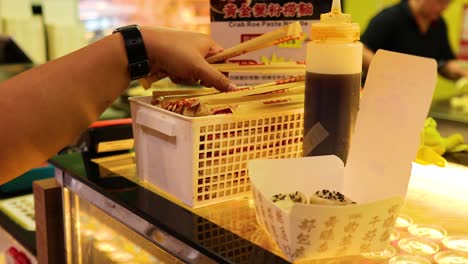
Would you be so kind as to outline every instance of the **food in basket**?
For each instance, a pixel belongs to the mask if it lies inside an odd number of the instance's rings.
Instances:
[[[214,93],[195,96],[185,96],[185,95],[158,97],[153,96],[152,104],[157,105],[166,110],[187,116],[202,116],[231,113],[237,114],[246,113],[250,113],[255,110],[275,109],[282,107],[294,107],[299,108],[303,106],[304,84],[304,75],[301,75],[254,86],[240,88],[234,91],[223,93]]]
[[[271,199],[277,206],[287,211],[290,210],[295,203],[302,203],[307,204],[308,201],[306,196],[302,193],[297,191],[287,194],[283,194],[281,193],[273,195]]]
[[[309,203],[311,204],[332,205],[343,205],[356,204],[356,203],[344,195],[337,191],[331,191],[324,189],[322,190],[316,191],[310,198]]]
[[[211,65],[216,69],[224,73],[254,73],[259,75],[266,74],[281,74],[294,76],[297,75],[302,75],[305,71],[305,63],[300,61],[277,62],[273,63],[253,63],[241,61],[242,62],[217,63]]]
[[[207,58],[207,62],[212,63],[222,61],[246,53],[276,45],[287,41],[294,40],[299,40],[303,38],[304,34],[301,26],[299,21],[291,23],[287,25],[266,33],[254,38],[247,41],[242,42],[235,46],[228,48],[223,51],[212,56]]]
[[[164,102],[170,102],[179,101],[184,99],[191,98],[198,96],[205,95],[220,93],[219,91],[213,88],[192,88],[194,87],[188,88],[181,88],[177,87],[179,88],[171,89],[157,90],[153,91],[152,96],[151,105],[158,105]]]
[[[220,114],[248,114],[280,110],[297,109],[303,107],[304,98],[304,94],[292,94],[293,92],[287,93],[290,95],[281,96],[281,93],[250,96],[248,96],[250,101],[215,104],[204,103],[200,105],[195,113],[195,116],[206,116]],[[256,100],[255,97],[261,97],[264,96],[265,98]]]

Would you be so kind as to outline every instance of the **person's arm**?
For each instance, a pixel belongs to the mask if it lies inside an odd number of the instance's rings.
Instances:
[[[468,77],[468,69],[465,68],[461,66],[459,61],[455,60],[450,60],[440,67],[439,72],[441,75],[448,79],[456,81],[457,80],[462,77]]]
[[[130,80],[127,68],[127,58],[121,34],[113,34],[91,45],[56,60],[30,70],[0,83],[0,170],[0,185],[44,161],[75,139],[128,87]],[[151,66],[151,71],[155,76],[168,74],[172,79],[186,83],[193,83],[199,80],[206,86],[212,86],[220,90],[227,90],[234,87],[227,78],[208,64],[204,58],[223,50],[207,36],[201,34],[171,30],[142,28],[142,35]]]
[[[460,67],[459,63],[456,59],[448,39],[448,33],[447,26],[444,19],[440,19],[438,23],[441,28],[440,32],[440,36],[438,37],[439,43],[440,48],[439,53],[437,60],[438,66],[438,70],[439,74],[450,80],[456,80],[464,76],[468,76],[468,71]]]

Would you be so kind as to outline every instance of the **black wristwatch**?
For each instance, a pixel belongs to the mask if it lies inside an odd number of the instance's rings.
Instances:
[[[128,67],[130,75],[131,80],[136,80],[148,76],[150,73],[150,67],[149,62],[143,41],[138,25],[128,25],[130,26],[121,27],[114,30],[113,33],[121,33],[123,37],[128,60]]]

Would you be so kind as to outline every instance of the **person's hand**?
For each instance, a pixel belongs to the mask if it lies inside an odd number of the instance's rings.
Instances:
[[[142,27],[141,30],[143,37],[151,68],[151,75],[143,79],[147,86],[156,81],[167,76],[175,83],[192,85],[197,84],[200,80],[200,84],[207,87],[213,87],[221,91],[226,91],[235,89],[236,87],[227,77],[206,62],[205,58],[209,57],[220,52],[224,49],[206,35],[200,33],[176,30],[164,28],[156,28]]]

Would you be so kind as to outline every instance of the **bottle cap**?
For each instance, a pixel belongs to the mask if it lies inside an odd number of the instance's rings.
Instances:
[[[356,41],[360,40],[360,26],[356,23],[351,23],[351,15],[342,13],[340,0],[333,0],[331,11],[328,13],[321,14],[320,22],[312,24],[311,29],[311,39],[315,41],[335,40]]]

